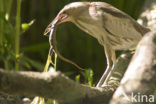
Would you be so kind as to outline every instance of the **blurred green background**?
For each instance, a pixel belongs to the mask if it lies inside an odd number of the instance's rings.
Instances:
[[[77,1],[101,1],[106,2],[111,4],[117,8],[125,12],[134,18],[137,19],[141,11],[142,6],[145,0],[21,0],[0,0],[0,68],[3,68],[7,70],[15,70],[15,62],[20,64],[17,70],[23,70],[30,71],[28,70],[38,71],[42,71],[46,62],[47,57],[48,53],[49,47],[48,37],[44,36],[43,37],[43,33],[48,24],[54,19],[57,14],[66,4]],[[103,47],[98,43],[96,39],[93,38],[87,34],[71,23],[64,23],[59,26],[57,30],[57,46],[61,54],[65,57],[75,62],[84,68],[92,69],[94,73],[93,79],[94,77],[94,82],[97,82],[104,71],[106,67],[106,61]],[[57,70],[61,71],[67,75],[71,78],[75,78],[75,76],[79,74],[83,76],[82,72],[73,66],[58,59],[57,60]],[[17,37],[21,38],[20,39],[19,50],[19,56],[15,51],[17,47],[15,45],[18,40]],[[21,10],[18,19],[17,13],[19,9]],[[18,31],[18,26],[19,28],[20,36],[17,35]],[[16,7],[21,4],[21,9]],[[16,24],[20,24],[19,26]],[[84,79],[82,76],[82,80]]]

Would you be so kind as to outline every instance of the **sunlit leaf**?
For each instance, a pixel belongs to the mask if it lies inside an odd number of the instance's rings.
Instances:
[[[75,80],[77,83],[80,83],[80,75],[76,75]]]
[[[28,23],[22,23],[21,28],[22,26],[22,32],[23,32],[27,31],[30,27],[35,21],[36,20],[33,20]]]

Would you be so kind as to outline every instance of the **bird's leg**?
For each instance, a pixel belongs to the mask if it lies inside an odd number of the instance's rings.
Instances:
[[[112,75],[112,74],[114,71],[114,67],[116,63],[116,58],[115,51],[113,50],[111,50],[111,59],[113,63],[111,69],[104,82],[102,86],[108,85],[107,84],[109,80]]]
[[[100,80],[96,86],[97,87],[101,87],[109,73],[113,64],[111,58],[112,60],[111,56],[112,56],[110,47],[105,46],[104,49],[105,47],[105,54],[107,61],[107,67]]]

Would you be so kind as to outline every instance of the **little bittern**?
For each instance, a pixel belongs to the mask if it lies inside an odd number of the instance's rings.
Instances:
[[[128,15],[112,6],[106,3],[102,2],[75,2],[67,5],[61,10],[53,21],[57,21],[59,20],[59,22],[57,22],[57,25],[65,22],[69,21],[73,23],[81,29],[93,37],[96,38],[101,45],[104,46],[104,49],[107,61],[107,67],[105,71],[97,85],[97,87],[101,87],[107,79],[108,80],[112,73],[114,68],[114,66],[116,63],[116,58],[115,51],[118,50],[131,50],[135,49],[136,46],[145,33],[146,33],[151,30],[144,27],[139,24],[132,18]],[[45,34],[49,33],[52,27],[52,23],[46,29],[44,34]]]

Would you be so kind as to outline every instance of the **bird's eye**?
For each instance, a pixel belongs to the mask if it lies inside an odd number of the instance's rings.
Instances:
[[[65,19],[67,16],[66,14],[61,14],[60,17],[61,20]]]
[[[62,20],[67,16],[61,16],[60,20],[61,19]]]

